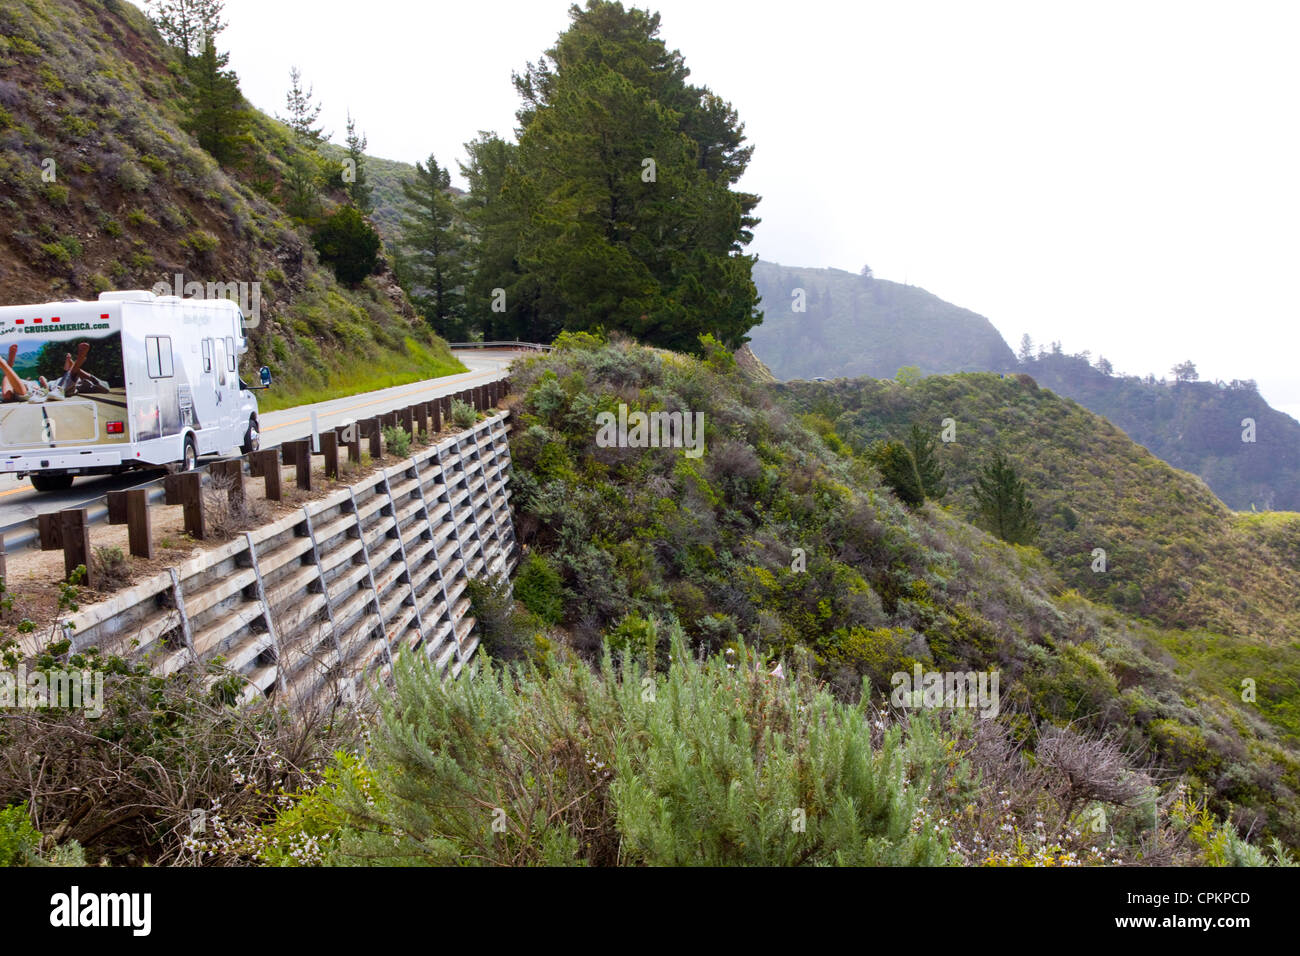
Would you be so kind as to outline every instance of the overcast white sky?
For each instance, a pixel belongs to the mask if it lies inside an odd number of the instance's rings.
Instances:
[[[1206,379],[1256,378],[1269,401],[1300,419],[1300,291],[1300,116],[1300,4],[1292,2],[945,2],[658,0],[663,39],[683,53],[697,83],[708,84],[736,106],[757,151],[742,187],[763,195],[753,252],[783,264],[874,269],[878,277],[910,282],[987,316],[1015,348],[1021,334],[1110,357],[1120,372],[1163,375],[1177,360],[1194,359]],[[463,143],[483,128],[511,134],[516,104],[509,72],[536,58],[567,25],[566,0],[483,0],[443,4],[402,0],[226,0],[229,27],[222,39],[249,99],[264,110],[282,112],[289,65],[298,64],[324,104],[327,129],[342,139],[345,109],[351,108],[376,155],[413,162],[432,153],[454,169]]]

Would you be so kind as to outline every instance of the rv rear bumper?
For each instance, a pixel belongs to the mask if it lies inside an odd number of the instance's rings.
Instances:
[[[123,465],[121,452],[117,450],[89,449],[50,449],[0,455],[0,473],[20,473],[86,474],[119,468]]]

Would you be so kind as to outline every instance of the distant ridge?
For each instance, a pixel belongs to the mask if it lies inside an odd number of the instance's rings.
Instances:
[[[853,274],[842,270],[785,266],[759,260],[752,275],[762,299],[763,323],[750,332],[752,349],[778,379],[856,377],[892,378],[903,366],[916,366],[924,375],[970,371],[1006,371],[1015,368],[1015,356],[989,320],[969,310],[951,304],[918,287]],[[806,311],[794,312],[796,291],[802,288]]]

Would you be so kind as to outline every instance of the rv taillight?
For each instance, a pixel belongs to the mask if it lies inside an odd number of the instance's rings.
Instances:
[[[124,423],[120,421],[111,421],[106,423],[106,430],[107,434],[124,434]]]
[[[15,322],[16,325],[23,325],[25,321],[24,319],[16,319]]]

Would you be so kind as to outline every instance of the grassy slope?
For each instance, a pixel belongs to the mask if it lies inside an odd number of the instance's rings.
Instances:
[[[1235,805],[1235,821],[1300,841],[1300,769],[1291,714],[1295,652],[1280,636],[1267,641],[1145,622],[1080,595],[1066,579],[1079,576],[1057,556],[997,543],[962,519],[960,507],[909,512],[882,488],[876,475],[826,427],[783,410],[793,388],[757,384],[720,356],[707,363],[637,347],[612,346],[594,350],[568,350],[530,360],[515,376],[526,393],[513,437],[517,529],[531,556],[515,593],[535,593],[552,569],[563,585],[562,629],[576,649],[594,654],[601,645],[643,646],[646,619],[678,620],[696,645],[714,651],[742,637],[772,658],[808,649],[820,676],[850,696],[865,676],[877,694],[890,688],[890,675],[918,663],[940,670],[997,668],[1001,672],[1004,719],[1030,740],[1034,721],[1066,722],[1113,734],[1209,792],[1220,811]],[[1161,465],[1106,423],[1057,398],[1030,398],[1043,408],[1011,403],[1042,447],[1065,436],[1126,494],[1153,487],[1143,506],[1122,511],[1148,535],[1119,548],[1121,565],[1142,556],[1163,568],[1162,522],[1172,523],[1181,536],[1239,535],[1242,549],[1257,548],[1260,573],[1273,572],[1276,596],[1252,587],[1237,595],[1237,615],[1276,626],[1300,588],[1267,562],[1277,557],[1269,533],[1294,544],[1290,524],[1265,530],[1243,526],[1198,483]],[[623,401],[635,407],[704,411],[709,449],[698,461],[670,449],[604,449],[594,445],[594,415]],[[1001,409],[1019,386],[988,375],[947,380],[971,391],[965,400]],[[905,410],[907,395],[866,392],[861,405]],[[1258,680],[1259,703],[1244,703],[1234,690],[1245,675]],[[1047,463],[1068,486],[1076,466],[1059,454]],[[995,425],[958,403],[968,433]],[[794,549],[804,549],[806,571],[793,567]]]
[[[0,279],[5,303],[92,296],[107,288],[148,288],[181,272],[187,280],[262,283],[261,325],[254,333],[244,372],[268,364],[277,377],[276,389],[264,395],[264,408],[284,407],[308,396],[330,396],[459,371],[464,368],[416,317],[389,275],[373,276],[355,291],[340,286],[318,262],[308,238],[270,200],[296,148],[282,125],[255,111],[245,160],[240,169],[221,169],[181,128],[182,89],[173,56],[138,9],[125,2],[19,0],[0,10]],[[42,159],[56,161],[57,181],[42,182]]]
[[[1064,580],[1089,597],[1174,627],[1205,627],[1228,635],[1271,643],[1287,643],[1300,629],[1300,611],[1293,598],[1300,593],[1300,572],[1256,523],[1236,515],[1223,505],[1198,478],[1172,468],[1127,438],[1118,428],[1074,402],[1035,386],[1030,378],[981,374],[930,377],[910,386],[869,379],[813,385],[792,382],[781,390],[802,411],[819,413],[834,423],[838,434],[859,450],[878,438],[902,436],[913,421],[922,423],[938,436],[945,417],[956,421],[956,442],[938,446],[954,490],[944,502],[966,518],[976,515],[971,488],[975,471],[998,446],[1011,457],[1029,483],[1043,530],[1040,545]],[[1107,550],[1107,572],[1091,571],[1093,548]],[[1276,526],[1285,530],[1291,523],[1281,515]]]
[[[1014,356],[987,318],[948,303],[922,289],[883,280],[868,279],[839,270],[791,267],[760,261],[752,274],[762,300],[764,322],[750,333],[753,349],[779,379],[854,376],[892,377],[901,366],[917,366],[925,373],[1006,369],[1014,366]],[[806,313],[792,312],[792,292],[802,288],[806,295]]]

